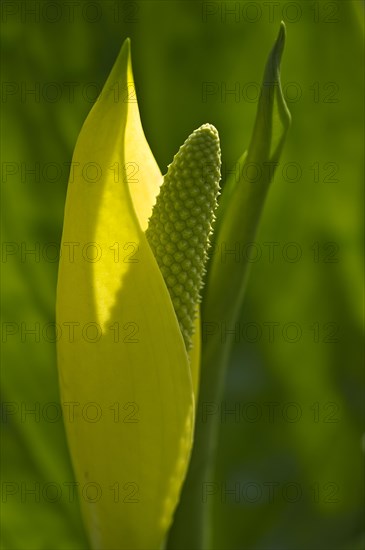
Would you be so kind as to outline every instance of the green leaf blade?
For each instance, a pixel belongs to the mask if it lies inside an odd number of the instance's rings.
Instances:
[[[210,263],[204,305],[204,318],[212,320],[212,317],[219,319],[233,318],[237,315],[242,303],[247,276],[248,262],[241,262],[229,261],[221,261],[225,250],[234,248],[237,241],[243,246],[253,241],[270,184],[280,157],[291,122],[291,117],[282,92],[280,78],[280,64],[285,42],[285,26],[282,22],[277,39],[269,56],[264,73],[262,89],[253,132],[248,151],[244,153],[238,161],[239,179],[233,172],[225,184],[217,214],[217,221],[215,233],[215,248],[217,252]],[[225,300],[221,299],[220,292],[225,292]],[[228,289],[226,282],[228,280],[232,281]]]
[[[215,251],[208,266],[207,284],[202,306],[202,323],[211,326],[213,332],[207,340],[203,341],[200,390],[194,447],[187,477],[168,541],[168,550],[211,550],[214,546],[210,505],[202,500],[203,486],[214,479],[214,458],[217,446],[219,414],[211,418],[209,423],[201,418],[204,405],[220,406],[225,372],[230,352],[230,342],[222,343],[220,328],[223,322],[229,327],[233,327],[241,308],[250,265],[247,260],[236,262],[234,255],[227,254],[226,262],[223,258],[224,250],[234,248],[236,243],[244,246],[253,241],[270,184],[285,141],[291,118],[283,96],[280,81],[280,63],[285,41],[285,26],[282,22],[277,39],[269,56],[264,74],[263,85],[252,137],[248,150],[238,160],[240,177],[235,180],[233,175],[226,182],[217,211],[214,244]],[[250,166],[256,169],[258,175],[251,181],[247,175]]]

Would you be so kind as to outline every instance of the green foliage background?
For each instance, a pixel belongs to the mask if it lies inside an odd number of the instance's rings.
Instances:
[[[130,36],[138,98],[146,136],[163,172],[189,133],[205,121],[215,124],[221,136],[224,170],[230,169],[248,144],[256,109],[255,88],[244,88],[249,82],[259,84],[267,57],[282,18],[287,24],[287,43],[282,62],[282,81],[294,122],[266,204],[255,246],[263,254],[253,265],[227,381],[222,408],[238,410],[238,415],[222,415],[220,446],[214,490],[216,549],[357,549],[363,545],[363,352],[363,265],[362,261],[363,167],[363,1],[278,2],[270,13],[266,3],[229,2],[153,1],[135,2],[79,2],[72,12],[67,2],[4,2],[2,16],[3,68],[2,179],[4,242],[15,254],[3,257],[3,323],[17,323],[18,333],[3,336],[2,400],[5,404],[2,429],[3,489],[18,491],[13,495],[3,493],[3,549],[88,549],[76,499],[70,497],[73,478],[61,420],[49,421],[52,411],[42,417],[42,406],[59,401],[54,344],[30,335],[21,338],[21,322],[28,328],[54,322],[57,263],[21,255],[21,248],[60,242],[69,163],[79,130],[95,98],[95,86],[100,91],[125,37]],[[51,503],[52,487],[45,499],[41,489],[51,482],[62,488],[62,497]],[[41,499],[22,495],[21,484],[28,489],[40,483]],[[202,90],[205,82],[216,83],[218,92],[203,99]],[[22,169],[40,165],[41,176],[22,176]],[[240,97],[219,94],[225,84],[231,90],[238,83]],[[20,413],[40,403],[40,419]],[[58,172],[41,173],[45,163],[56,163]],[[20,91],[40,85],[40,98]],[[49,83],[58,83],[62,94],[55,100]],[[240,494],[224,496],[224,489],[236,489]],[[69,83],[75,83],[74,97],[69,97]],[[291,323],[300,328],[298,341],[290,342],[297,334]],[[273,258],[266,243],[276,243]],[[26,12],[36,6],[39,17]],[[257,327],[262,329],[261,337],[254,338]],[[236,15],[227,14],[227,8],[236,9]],[[275,330],[271,339],[268,322]]]

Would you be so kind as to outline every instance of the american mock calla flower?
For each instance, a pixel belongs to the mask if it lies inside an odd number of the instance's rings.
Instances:
[[[82,127],[73,156],[73,176],[69,183],[64,222],[62,244],[73,243],[90,253],[77,259],[61,258],[59,270],[57,308],[57,322],[81,327],[80,337],[58,343],[58,359],[61,391],[67,435],[85,522],[93,549],[159,549],[164,541],[178,500],[191,452],[194,417],[194,395],[197,391],[200,349],[197,290],[201,283],[201,275],[196,273],[195,290],[189,296],[180,273],[169,289],[157,261],[165,261],[167,256],[159,255],[156,229],[151,228],[149,238],[156,253],[156,259],[145,234],[162,181],[162,177],[144,136],[134,92],[129,43],[127,39],[99,98]],[[207,125],[193,134],[179,152],[177,162],[169,169],[171,187],[177,171],[182,170],[189,182],[189,163],[198,161],[190,155],[199,143],[218,154],[219,142],[213,126]],[[195,332],[190,325],[185,343],[179,323],[196,324]],[[186,302],[196,309],[187,321],[184,317]],[[172,301],[180,301],[180,320],[176,315]],[[164,213],[157,203],[155,219],[162,220]],[[73,417],[68,416],[70,404],[78,403]],[[188,227],[181,227],[188,239],[192,237]],[[208,235],[211,226],[208,222],[202,230]],[[132,167],[136,177],[127,177]]]
[[[145,138],[135,96],[128,41],[126,41],[100,96],[83,126],[75,149],[64,217],[63,246],[79,246],[84,253],[75,259],[60,258],[56,320],[62,325],[81,328],[74,337],[58,342],[58,360],[66,429],[86,527],[93,548],[108,550],[161,550],[167,542],[168,550],[206,550],[213,547],[211,509],[202,502],[201,489],[213,471],[218,431],[217,421],[207,424],[194,417],[196,403],[218,403],[222,395],[224,372],[228,362],[231,343],[222,344],[218,331],[204,344],[200,360],[200,297],[220,178],[220,150],[218,132],[211,124],[204,124],[192,133],[177,153],[163,179]],[[266,196],[290,126],[290,116],[280,86],[280,63],[285,41],[285,27],[282,22],[277,39],[267,62],[254,130],[248,150],[238,161],[239,177],[229,178],[224,186],[217,214],[214,242],[218,249],[239,241],[249,244],[253,240]],[[218,327],[221,321],[232,327],[240,311],[250,262],[226,263],[213,254],[209,263],[202,310],[202,322]],[[248,176],[250,166],[255,167],[259,175],[253,182]],[[195,443],[190,462],[194,427]]]

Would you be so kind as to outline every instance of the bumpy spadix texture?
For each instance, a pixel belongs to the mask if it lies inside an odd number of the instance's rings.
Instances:
[[[169,166],[155,204],[146,234],[169,291],[180,326],[187,350],[191,349],[191,341],[194,330],[194,323],[201,290],[207,253],[219,188],[221,158],[218,132],[213,125],[204,124],[190,135],[178,152]]]

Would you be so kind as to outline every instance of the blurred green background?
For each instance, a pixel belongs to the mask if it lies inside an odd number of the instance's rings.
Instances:
[[[220,130],[224,176],[248,145],[257,105],[257,93],[265,62],[283,18],[287,26],[287,42],[282,64],[282,82],[293,122],[284,153],[271,188],[252,255],[252,271],[227,378],[225,397],[214,414],[220,414],[221,430],[216,476],[211,485],[215,511],[215,549],[348,549],[364,548],[363,497],[363,263],[363,75],[363,1],[235,2],[153,1],[105,2],[2,2],[2,115],[3,275],[3,414],[2,549],[74,550],[88,547],[79,512],[61,418],[57,414],[59,400],[54,342],[45,327],[54,322],[57,263],[56,244],[60,241],[69,165],[78,133],[115,60],[124,39],[130,36],[138,100],[146,136],[163,173],[187,135],[201,124],[209,121]],[[40,338],[25,331],[40,330]]]

